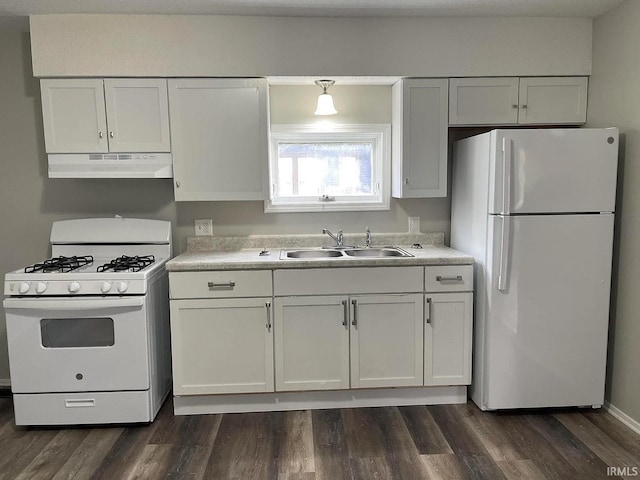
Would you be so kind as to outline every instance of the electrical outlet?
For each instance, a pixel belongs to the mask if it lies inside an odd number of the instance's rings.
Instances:
[[[198,236],[209,236],[213,235],[213,223],[212,219],[194,219],[195,235]]]
[[[415,234],[420,233],[420,217],[408,217],[408,227],[409,233]]]

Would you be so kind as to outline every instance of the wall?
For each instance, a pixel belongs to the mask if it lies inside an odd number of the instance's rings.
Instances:
[[[39,15],[30,18],[35,76],[204,76],[341,75],[470,76],[521,75],[589,75],[591,67],[591,20],[584,18],[492,17],[334,18],[271,17],[124,15]]]
[[[607,397],[610,403],[640,424],[640,384],[638,370],[640,363],[640,322],[638,317],[640,310],[640,297],[637,292],[640,283],[640,178],[640,96],[638,88],[640,84],[640,64],[637,60],[637,46],[640,42],[640,3],[636,0],[626,0],[620,6],[596,19],[594,23],[593,58],[593,72],[589,86],[588,125],[593,126],[619,126],[621,134],[616,230],[614,250],[614,274],[607,389]]]
[[[507,75],[589,75],[591,68],[591,23],[588,19],[554,18],[486,18],[352,19],[227,17],[111,16],[76,15],[68,16],[38,16],[31,19],[31,40],[34,52],[31,59],[29,34],[12,32],[0,33],[0,103],[4,114],[0,118],[0,215],[0,274],[49,256],[48,236],[52,222],[59,219],[115,215],[171,220],[177,254],[186,248],[186,236],[193,233],[193,218],[213,218],[215,234],[319,233],[322,227],[362,232],[367,225],[377,232],[407,231],[407,216],[421,216],[423,231],[449,231],[449,199],[395,200],[388,212],[360,212],[304,214],[264,214],[262,202],[174,202],[171,180],[48,179],[41,119],[39,86],[32,73],[55,76],[92,75],[170,76],[175,75],[403,75],[414,76]],[[305,118],[301,104],[313,93],[301,90],[294,105],[273,113],[275,118]],[[0,385],[9,379],[4,323],[0,321]],[[351,94],[353,102],[345,103],[344,118],[361,118],[357,110],[367,107],[365,98]],[[366,117],[373,119],[387,116],[386,112],[369,110]],[[344,100],[336,89],[336,104]]]

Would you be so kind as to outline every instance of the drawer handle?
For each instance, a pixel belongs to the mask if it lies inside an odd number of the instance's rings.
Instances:
[[[233,289],[236,285],[235,281],[227,281],[229,282],[218,283],[212,282],[208,282],[208,287],[211,288],[224,288]]]
[[[342,325],[347,328],[348,328],[348,309],[347,300],[343,300],[341,301],[343,308],[343,320]]]
[[[66,399],[65,402],[65,408],[69,408],[95,407],[95,399]]]
[[[436,277],[436,281],[441,282],[453,281],[457,281],[458,282],[463,281],[463,279],[462,275],[458,275],[454,277],[443,277],[439,275],[437,276]]]

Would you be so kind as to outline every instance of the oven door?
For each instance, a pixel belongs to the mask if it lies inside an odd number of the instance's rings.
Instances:
[[[148,343],[145,296],[112,298],[6,298],[3,305],[6,311],[7,333],[12,391],[18,393],[135,390],[145,390],[149,388]]]

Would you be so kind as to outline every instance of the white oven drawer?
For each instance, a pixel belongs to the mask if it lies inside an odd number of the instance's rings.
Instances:
[[[270,270],[244,271],[229,270],[225,271],[179,272],[169,272],[170,299],[213,298],[262,297],[272,297],[272,275]]]
[[[434,292],[461,292],[465,291],[469,292],[473,291],[473,265],[447,265],[445,266],[429,266],[425,267],[425,291],[429,293]]]
[[[58,393],[54,394],[14,394],[13,397],[16,425],[67,425],[148,422],[152,421],[151,404],[148,391],[130,391],[128,392]]]
[[[149,388],[148,332],[147,315],[148,310],[147,297],[136,296],[117,298],[9,298],[4,300],[12,389],[13,393],[72,392],[131,390],[145,390]]]

